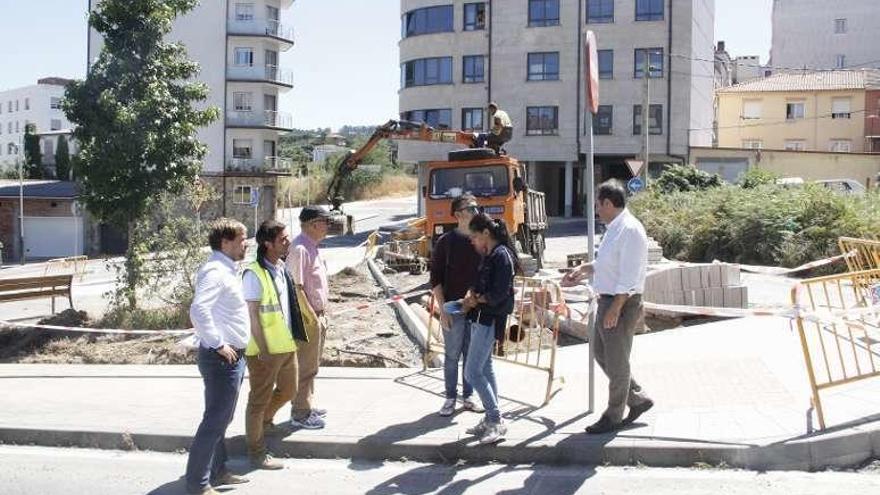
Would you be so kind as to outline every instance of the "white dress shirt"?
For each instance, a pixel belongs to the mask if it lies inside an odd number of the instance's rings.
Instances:
[[[641,222],[625,209],[607,226],[607,230],[602,239],[594,266],[593,286],[599,294],[607,295],[628,294],[640,294],[644,292],[648,253],[646,232]]]
[[[195,329],[198,340],[203,347],[215,349],[227,344],[236,349],[245,349],[250,338],[250,320],[236,263],[220,251],[214,251],[209,259],[199,270],[196,276],[196,284],[194,297],[190,310],[190,317]]]

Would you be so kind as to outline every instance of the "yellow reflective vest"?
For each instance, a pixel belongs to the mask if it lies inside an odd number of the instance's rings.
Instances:
[[[246,268],[254,273],[260,282],[262,289],[261,299],[258,312],[263,335],[267,346],[266,351],[270,354],[282,354],[296,351],[297,347],[291,330],[286,321],[274,282],[269,272],[256,261]],[[253,334],[245,351],[246,356],[255,356],[260,352]]]

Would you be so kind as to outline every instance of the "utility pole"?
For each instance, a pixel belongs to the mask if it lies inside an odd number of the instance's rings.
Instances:
[[[19,244],[20,252],[20,262],[23,266],[26,262],[24,236],[24,206],[23,185],[24,163],[25,158],[24,141],[23,134],[20,138],[20,143],[16,154],[21,156],[17,157],[19,180]]]
[[[646,49],[644,52],[644,60],[643,69],[645,82],[644,99],[642,107],[642,115],[643,119],[642,130],[644,134],[644,144],[643,165],[641,174],[643,179],[644,187],[647,188],[648,180],[648,174],[650,154],[649,142],[650,130],[649,124],[650,120],[650,71],[651,67],[650,62],[650,51]]]

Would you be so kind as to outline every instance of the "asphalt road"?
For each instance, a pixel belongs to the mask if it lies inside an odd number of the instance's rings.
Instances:
[[[344,460],[284,460],[285,470],[272,472],[261,471],[247,474],[251,482],[223,493],[247,495],[280,493],[321,494],[415,495],[420,494],[609,494],[692,495],[698,494],[753,495],[827,495],[880,493],[880,473],[832,473],[774,472],[764,473],[724,470],[581,467],[508,466],[496,464],[480,465],[431,465],[411,462],[379,463]],[[94,495],[158,494],[185,494],[181,478],[187,458],[181,454],[168,454],[31,447],[0,446],[0,491],[6,495],[38,495],[87,493]],[[231,467],[240,472],[246,465],[238,458]]]

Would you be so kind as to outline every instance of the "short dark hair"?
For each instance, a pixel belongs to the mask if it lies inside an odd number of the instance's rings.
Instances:
[[[617,208],[622,208],[626,206],[626,191],[622,183],[614,178],[599,185],[597,199],[600,202],[606,199],[610,201]]]
[[[208,238],[211,249],[217,251],[221,249],[223,240],[234,240],[240,234],[246,235],[246,228],[241,222],[229,218],[221,217],[214,221],[211,225]]]
[[[274,242],[279,235],[286,229],[286,225],[275,220],[265,220],[259,227],[255,235],[255,238],[257,246],[257,256],[259,260],[265,257],[266,251],[265,242]]]
[[[465,193],[461,195],[454,198],[451,203],[451,214],[453,215],[465,205],[470,202],[476,202],[476,199],[474,195],[470,193]]]

